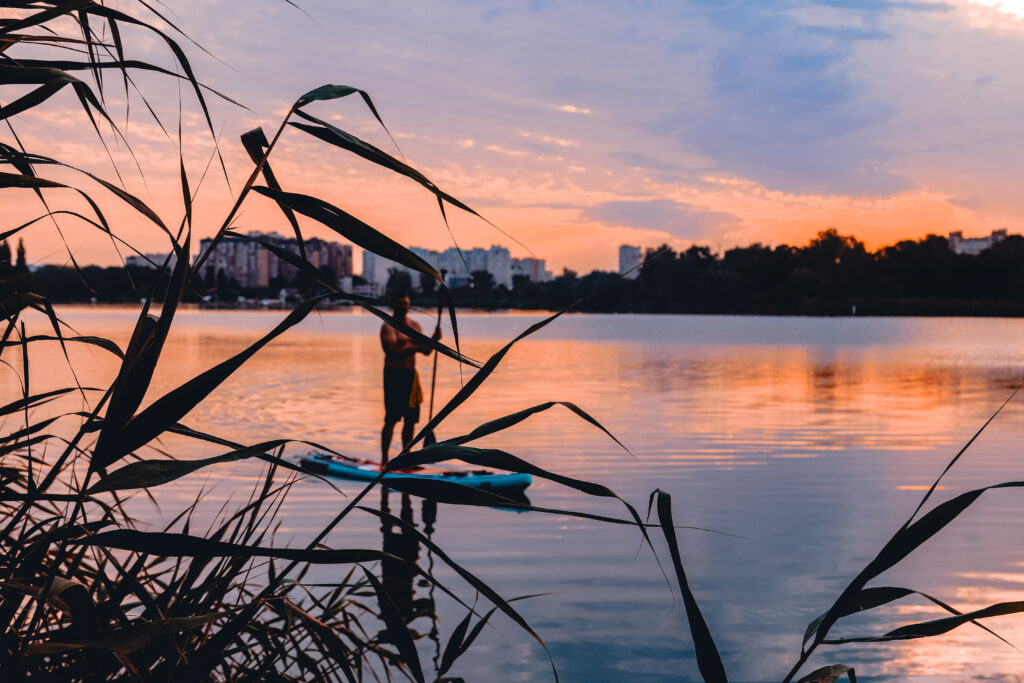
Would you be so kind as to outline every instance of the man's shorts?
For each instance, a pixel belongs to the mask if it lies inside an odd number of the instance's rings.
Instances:
[[[416,379],[416,371],[412,369],[385,366],[383,375],[385,414],[385,420],[389,422],[396,422],[403,419],[415,422],[419,420],[420,409],[418,400],[414,405],[410,405],[414,386]]]

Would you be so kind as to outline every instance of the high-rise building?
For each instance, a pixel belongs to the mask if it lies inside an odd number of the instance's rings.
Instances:
[[[442,252],[416,247],[409,247],[411,251],[439,271],[445,271],[445,281],[448,286],[455,288],[469,285],[472,280],[472,272],[485,271],[493,276],[495,286],[504,286],[511,289],[513,285],[513,276],[525,275],[534,281],[543,282],[551,279],[551,273],[545,269],[545,261],[541,259],[513,259],[508,249],[502,246],[492,246],[488,248],[457,249],[452,247]],[[419,272],[364,250],[362,277],[382,292],[387,283],[393,269],[405,270],[409,272],[414,287],[419,288],[421,280]]]
[[[964,238],[962,231],[949,232],[948,240],[949,248],[957,254],[965,254],[976,255],[1002,241],[1008,237],[1008,229],[993,230],[989,236],[976,238]]]
[[[142,255],[134,254],[130,255],[125,258],[125,265],[131,267],[155,269],[163,265],[164,260],[168,258],[168,253],[155,252]],[[176,255],[173,251],[169,253],[170,258],[166,267],[170,269],[173,269],[177,261]]]
[[[461,286],[471,281],[473,272],[482,271],[489,272],[493,278],[495,286],[503,285],[510,289],[512,285],[512,259],[507,248],[500,246],[492,246],[488,249],[474,248],[459,251],[453,248],[447,249],[441,256],[442,267],[447,271],[446,282],[451,286]]]
[[[544,259],[527,258],[517,259],[513,258],[511,265],[511,272],[513,279],[518,276],[523,276],[534,282],[549,282],[552,278],[552,273],[546,269]]]
[[[300,255],[298,239],[273,233],[249,232],[246,237],[226,236],[219,240],[210,256],[205,263],[201,273],[205,281],[211,285],[225,279],[229,282],[233,279],[242,288],[268,287],[275,279],[291,283],[300,270],[276,256],[272,251],[256,240],[261,240],[281,249]],[[317,238],[302,240],[307,259],[313,266],[331,274],[335,281],[352,274],[352,245],[330,242]],[[205,239],[200,241],[200,253],[205,253],[213,240]]]
[[[639,267],[643,262],[643,255],[642,248],[638,246],[628,245],[621,245],[619,249],[619,273],[623,274],[629,279],[635,279],[639,277],[640,271]]]

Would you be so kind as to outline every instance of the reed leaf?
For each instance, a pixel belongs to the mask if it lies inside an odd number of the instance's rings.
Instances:
[[[107,466],[149,439],[122,451],[127,426],[133,421],[132,416],[140,405],[147,392],[185,287],[189,271],[187,255],[191,241],[190,232],[186,237],[171,275],[159,319],[154,319],[148,315],[152,297],[147,299],[140,313],[119,372],[112,387],[110,404],[104,419],[92,461],[91,470],[97,470]]]
[[[35,445],[57,437],[49,434],[44,434],[32,438],[13,442],[0,447],[0,457],[21,450],[25,450]]]
[[[439,503],[459,505],[491,507],[505,507],[519,509],[534,509],[526,500],[526,496],[503,490],[499,493],[488,489],[468,486],[456,482],[415,477],[396,477],[383,480],[382,485],[389,489],[402,493],[414,495],[424,499]]]
[[[91,4],[93,0],[67,0],[52,7],[4,25],[0,25],[0,36],[6,35],[32,27],[62,16]]]
[[[369,143],[303,111],[295,111],[296,115],[318,125],[311,125],[292,122],[290,125],[323,141],[343,149],[374,163],[413,180],[436,196],[443,214],[443,202],[446,202],[471,214],[483,219],[479,213],[464,203],[441,190],[422,173]]]
[[[65,417],[72,416],[83,416],[83,414],[75,412],[59,415],[28,425],[22,429],[0,436],[0,444],[3,444],[20,439],[35,433],[43,429],[57,421]]]
[[[494,371],[511,348],[518,342],[543,328],[572,308],[574,304],[530,326],[489,358],[484,364],[460,389],[426,424],[403,449],[403,452],[409,450],[418,443],[429,433],[433,432],[439,424],[472,395],[479,387]]]
[[[822,640],[823,644],[841,644],[857,642],[884,642],[894,640],[907,640],[942,635],[963,625],[981,619],[1024,612],[1024,601],[1013,601],[1000,603],[966,613],[918,623],[906,625],[891,631],[881,636],[871,637],[859,637],[830,639]]]
[[[367,512],[383,520],[402,527],[405,533],[409,533],[413,535],[462,578],[536,640],[548,655],[556,681],[558,681],[558,674],[546,644],[518,612],[489,586],[453,560],[438,546],[429,538],[413,525],[389,513],[364,506],[358,506],[360,510]]]
[[[0,106],[0,120],[4,120],[41,104],[76,79],[63,75],[47,81],[41,86],[4,106]],[[1,79],[4,74],[0,74]]]
[[[446,644],[437,673],[439,677],[448,672],[457,659],[464,651],[463,647],[471,620],[473,613],[469,613],[462,619],[453,631]],[[481,623],[485,623],[497,608],[493,608],[481,619]]]
[[[308,195],[279,191],[268,187],[254,186],[254,191],[267,197],[330,228],[355,244],[367,250],[430,276],[443,284],[443,278],[430,264],[402,245],[341,209],[325,201]]]
[[[463,679],[452,679],[442,678],[450,669],[459,657],[465,654],[487,624],[489,620],[497,610],[496,606],[482,616],[467,635],[467,631],[473,615],[472,611],[459,623],[453,631],[445,647],[438,670],[439,681],[445,680],[454,681]],[[508,599],[510,603],[515,601],[539,596],[524,596]]]
[[[375,576],[368,569],[362,568],[366,577],[376,594],[381,616],[387,628],[388,637],[397,647],[402,661],[409,670],[411,676],[418,683],[425,683],[424,677],[415,644],[406,624],[390,596]]]
[[[728,683],[726,672],[716,645],[687,580],[681,559],[672,516],[670,495],[660,489],[652,493],[652,498],[656,496],[658,517],[669,549],[683,601],[695,650],[698,667],[705,683]]]
[[[202,93],[202,89],[184,52],[176,41],[169,36],[152,25],[117,10],[91,2],[87,8],[89,13],[110,20],[114,20],[147,29],[161,37],[174,56],[177,63],[192,86],[193,91],[202,111],[211,138],[216,141],[217,137],[205,98]],[[218,148],[217,155],[226,180],[228,174]],[[173,26],[173,23],[162,17],[169,24]]]
[[[267,186],[276,191],[283,191],[271,167],[269,160],[265,160],[262,166],[259,165],[261,160],[264,160],[270,149],[270,143],[261,127],[244,133],[241,137],[242,144],[251,159],[261,171]],[[278,201],[279,206],[292,228],[299,247],[300,260],[307,262],[305,249],[300,227],[294,212],[290,207]]]
[[[286,460],[270,455],[268,452],[288,443],[288,440],[278,439],[235,450],[221,455],[195,460],[141,460],[127,465],[108,474],[86,492],[92,494],[120,490],[157,487],[212,465],[252,458],[257,458],[298,472],[307,473],[303,469]]]
[[[215,613],[196,616],[170,618],[149,622],[144,621],[134,623],[126,628],[119,629],[87,639],[72,643],[50,642],[30,645],[27,652],[31,655],[50,655],[85,648],[98,648],[124,653],[133,652],[162,641],[174,635],[201,627],[214,622],[224,615]]]
[[[187,76],[155,64],[135,59],[125,59],[122,53],[119,59],[103,61],[84,61],[53,59],[42,60],[21,58],[17,61],[23,68],[50,68],[65,71],[94,70],[100,72],[110,69],[117,69],[126,76],[129,70],[152,72],[182,80],[188,80]],[[221,92],[202,83],[197,83],[201,89],[214,95],[223,100],[239,107],[245,107],[241,103]],[[108,22],[108,26],[116,26],[116,22]],[[92,45],[97,45],[96,41],[92,41]]]
[[[386,125],[380,115],[369,94],[365,90],[343,85],[326,84],[306,93],[295,102],[294,108],[299,109],[314,101],[327,101],[346,97],[353,94],[359,94],[372,114],[385,131],[390,135]]]
[[[96,632],[100,626],[98,613],[87,588],[77,581],[61,576],[55,576],[45,597],[45,601],[71,616],[73,632],[83,635]],[[35,597],[41,597],[41,587],[20,582],[16,580],[0,581],[0,590],[11,590]]]
[[[469,434],[445,440],[441,443],[453,445],[460,445],[498,432],[509,428],[523,421],[533,415],[547,410],[557,405],[565,407],[584,420],[601,430],[628,453],[632,454],[626,446],[599,422],[588,413],[571,402],[559,401],[549,401],[502,417],[488,422],[477,427]]]
[[[47,335],[32,335],[23,340],[27,343],[43,341],[55,341],[86,344],[101,348],[123,359],[125,354],[116,343],[108,339],[95,336],[77,336],[71,337]],[[15,346],[19,346],[21,342],[6,342],[0,342],[0,349]]]
[[[843,665],[831,665],[819,669],[800,679],[797,683],[834,683],[841,676],[846,675],[850,683],[856,683],[856,676],[853,668]]]
[[[848,603],[843,611],[839,615],[839,619],[864,611],[871,610],[910,595],[918,595],[926,599],[955,616],[961,616],[962,613],[943,601],[931,595],[911,589],[896,587],[875,587],[862,590],[854,603]],[[827,614],[823,614],[810,623],[805,631],[803,645],[805,646],[818,629]],[[980,622],[974,621],[975,625],[1015,649],[1019,649],[1003,637]]]
[[[305,318],[322,297],[316,297],[300,304],[280,323],[269,333],[240,353],[204,372],[161,397],[128,422],[116,436],[107,450],[100,451],[98,446],[91,465],[94,470],[108,466],[128,453],[145,444],[174,425],[260,349],[279,335]]]
[[[952,522],[985,492],[994,489],[1024,487],[1024,482],[1006,482],[991,486],[966,492],[940,504],[922,516],[917,521],[901,527],[886,544],[874,559],[854,578],[818,623],[810,648],[805,650],[798,664],[790,671],[785,680],[791,680],[802,663],[817,644],[824,642],[828,632],[842,614],[855,609],[857,597],[868,582],[904,559],[921,545]]]
[[[77,387],[64,387],[66,388],[57,389],[22,398],[4,405],[0,407],[0,416],[6,415],[18,412],[28,408],[34,408],[49,402],[61,396],[71,392],[77,391]],[[93,388],[88,388],[94,391],[99,389]],[[21,346],[21,341],[16,343]]]
[[[131,529],[118,529],[99,533],[88,537],[74,540],[73,544],[125,550],[164,557],[211,557],[215,556],[245,558],[263,557],[294,560],[316,564],[346,564],[379,560],[391,556],[379,550],[367,549],[317,549],[313,550],[254,546],[210,540],[204,537],[162,532],[144,532]]]
[[[456,361],[477,368],[481,366],[479,362],[470,358],[413,328],[377,307],[388,302],[343,291],[325,277],[323,273],[308,261],[288,250],[261,238],[242,234],[228,230],[225,234],[257,242],[277,257],[307,274],[316,282],[331,291],[331,297],[351,301],[371,313],[407,336]]]
[[[593,496],[615,498],[621,500],[612,490],[600,484],[572,478],[543,469],[502,450],[450,445],[440,441],[438,444],[409,453],[401,454],[390,460],[385,467],[385,471],[393,472],[454,459],[463,461],[475,466],[492,469],[499,469],[541,477]]]

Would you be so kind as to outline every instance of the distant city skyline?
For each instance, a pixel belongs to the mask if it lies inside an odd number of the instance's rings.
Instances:
[[[487,270],[496,276],[495,283],[511,286],[511,277],[525,275],[538,282],[548,281],[559,273],[547,269],[546,259],[512,257],[508,247],[492,244],[489,248],[465,247],[434,250],[412,245],[409,249],[439,270],[443,269],[456,278],[457,285],[467,278],[466,265],[472,270]],[[339,270],[338,277],[357,275],[372,283],[386,280],[386,271],[395,267],[414,273],[410,269],[347,243],[313,237],[305,240],[310,247],[310,258],[317,265],[330,263]],[[998,227],[985,234],[964,234],[964,230],[954,230],[943,236],[949,240],[950,249],[957,253],[977,254],[1008,237],[1021,234],[1008,227]],[[603,271],[632,272],[630,279],[637,278],[646,251],[662,244],[620,244],[617,249],[617,268],[595,268],[579,272]],[[152,263],[162,263],[169,253],[149,252],[141,255],[133,254],[125,256],[125,265],[150,268]],[[263,250],[257,243],[240,238],[226,237],[219,257],[223,263],[228,250],[241,248],[255,254]],[[250,231],[247,235],[268,238],[298,254],[297,240],[272,232]],[[335,261],[339,256],[321,256],[319,250],[325,245],[334,245],[345,252],[340,261]],[[273,257],[266,251],[266,263],[252,268],[274,269],[277,274],[277,268],[294,269],[286,264],[276,267],[269,265]],[[193,249],[192,260],[212,241],[206,238],[199,241],[198,250]],[[754,244],[756,240],[746,244],[739,244],[719,249],[712,247],[712,251],[721,252]],[[59,265],[34,262],[29,266]],[[170,254],[170,268],[177,260]],[[895,239],[892,244],[914,237]],[[362,263],[358,273],[355,269],[355,263]],[[211,265],[207,264],[203,271],[209,271]]]
[[[249,231],[247,237],[225,236],[214,247],[200,272],[208,286],[223,279],[234,280],[242,287],[269,287],[276,281],[293,281],[299,270],[270,251],[257,240],[261,240],[296,254],[301,253],[298,239],[274,233],[265,233]],[[352,275],[352,245],[328,241],[317,238],[303,239],[302,246],[310,263],[315,267],[329,270],[337,280]],[[193,262],[212,245],[212,239],[200,240],[198,251],[192,255]]]
[[[268,243],[296,254],[300,253],[300,245],[296,237],[251,231],[244,236],[226,236],[216,243],[200,272],[208,286],[235,281],[240,287],[251,288],[291,284],[299,271],[262,244]],[[542,258],[513,259],[505,246],[493,245],[488,248],[449,249],[441,252],[413,246],[409,250],[445,274],[446,284],[451,287],[468,286],[476,270],[491,273],[496,286],[513,287],[515,277],[520,276],[536,282],[551,281],[552,275]],[[394,269],[407,272],[415,289],[420,287],[420,273],[366,250],[362,252],[362,270],[357,275],[353,267],[353,245],[341,242],[311,238],[304,239],[302,245],[311,264],[333,274],[339,283],[345,281],[352,287],[351,277],[358,275],[370,284],[372,293],[381,295]],[[132,255],[126,258],[126,265],[149,268],[162,263],[168,255],[155,252],[142,255]],[[190,257],[193,263],[213,245],[212,239],[203,239]]]
[[[505,4],[438,1],[431,4],[305,1],[302,12],[276,0],[252,0],[241,13],[232,4],[176,0],[181,28],[224,62],[185,45],[200,80],[245,104],[247,111],[211,96],[209,104],[233,190],[229,191],[216,159],[200,185],[213,145],[194,98],[183,92],[182,150],[193,190],[194,243],[216,231],[253,166],[238,137],[259,125],[271,133],[296,97],[324,83],[345,83],[368,90],[408,162],[529,248],[516,246],[484,221],[454,209],[448,215],[455,243],[481,246],[503,241],[516,257],[542,254],[552,271],[614,269],[619,244],[669,245],[678,250],[699,242],[720,250],[753,242],[801,244],[830,226],[875,248],[932,233],[988,234],[993,227],[1024,225],[1017,181],[1024,173],[1024,76],[1024,11],[1021,4],[988,0],[837,2],[830,0],[775,0],[759,3],[621,3],[560,0]],[[442,251],[454,244],[431,196],[420,187],[288,127],[271,158],[284,190],[320,196],[404,243]],[[122,142],[108,134],[108,144],[130,190],[172,226],[183,216],[176,136],[166,136],[133,93],[126,137],[145,172],[144,182]],[[73,93],[67,88],[13,122],[25,144],[118,182]],[[43,176],[82,185],[101,205],[118,234],[146,253],[168,249],[167,236],[86,178],[47,167]],[[310,105],[313,113],[391,152],[397,150],[360,100],[348,99]],[[66,215],[56,218],[78,262],[114,265],[119,260],[112,243],[92,239],[95,229]],[[286,232],[287,223],[271,199],[250,197],[236,220],[238,229]],[[25,232],[28,249],[39,264],[68,261],[63,241],[48,221]],[[169,131],[178,120],[178,90],[144,77],[138,83]],[[38,217],[43,209],[31,190],[23,190],[4,207],[9,228]],[[163,63],[165,45],[127,40],[128,57]],[[108,78],[110,118],[124,121],[124,96]],[[329,239],[329,231],[300,216],[304,235]],[[265,45],[297,46],[285,59],[270,59]]]
[[[475,247],[437,251],[414,246],[409,249],[444,275],[446,284],[450,287],[462,287],[470,283],[474,272],[485,271],[491,274],[495,285],[512,289],[517,275],[535,282],[546,282],[552,280],[552,273],[545,268],[545,259],[529,258],[512,258],[507,247],[492,244],[489,248]],[[393,270],[400,270],[409,273],[414,288],[420,288],[420,272],[364,250],[361,276],[381,294]]]

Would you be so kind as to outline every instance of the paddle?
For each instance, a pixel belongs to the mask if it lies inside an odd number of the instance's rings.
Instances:
[[[431,386],[429,409],[428,422],[433,418],[434,401],[437,367],[438,357],[436,351],[433,355],[433,364]],[[443,313],[443,300],[439,292],[438,299],[437,326],[436,324],[435,333],[439,330]],[[433,428],[424,435],[424,446],[431,446],[437,443]],[[441,273],[443,279],[446,275],[446,270],[442,269]]]

